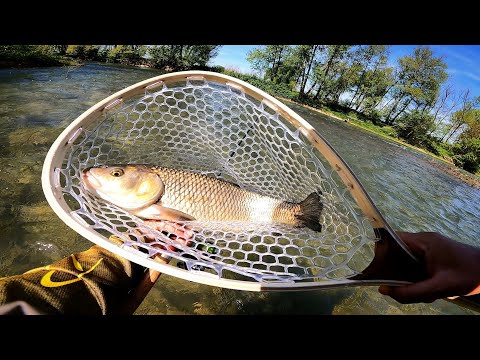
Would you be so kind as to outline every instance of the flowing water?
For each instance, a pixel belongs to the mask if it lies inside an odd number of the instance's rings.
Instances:
[[[109,95],[132,84],[160,74],[157,70],[92,64],[76,68],[69,67],[0,70],[0,277],[21,273],[35,267],[46,265],[72,253],[88,249],[92,244],[66,226],[52,211],[44,198],[40,180],[43,161],[50,146],[65,127],[88,108]],[[338,121],[301,107],[288,104],[320,131],[351,167],[389,223],[396,229],[407,231],[437,231],[462,242],[480,246],[480,191],[433,166],[425,156]],[[309,292],[279,293],[255,293],[216,288],[162,275],[138,310],[137,314],[472,314],[472,312],[442,300],[429,304],[402,305],[378,293],[376,287],[328,289]]]

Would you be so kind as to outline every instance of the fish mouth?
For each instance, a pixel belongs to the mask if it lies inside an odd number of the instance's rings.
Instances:
[[[89,170],[92,168],[87,168],[82,171],[81,176],[82,181],[86,189],[93,192],[97,189],[101,187],[101,183],[97,177]]]

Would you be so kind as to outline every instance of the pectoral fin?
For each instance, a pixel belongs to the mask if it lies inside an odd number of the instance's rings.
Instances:
[[[195,220],[195,218],[181,211],[155,204],[134,213],[134,215],[138,216],[145,219],[159,220],[180,221],[190,221]]]

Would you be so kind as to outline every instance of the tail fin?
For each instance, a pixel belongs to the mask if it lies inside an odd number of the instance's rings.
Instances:
[[[320,199],[321,191],[317,192],[314,192],[308,195],[306,199],[299,203],[301,211],[299,215],[295,216],[302,226],[305,226],[315,231],[321,232],[322,226],[319,222],[321,213],[323,209],[323,204]]]

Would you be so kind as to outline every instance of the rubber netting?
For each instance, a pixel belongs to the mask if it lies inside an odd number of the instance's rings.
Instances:
[[[116,110],[111,110],[88,127],[83,127],[67,152],[62,167],[56,171],[66,201],[72,210],[72,216],[85,225],[92,228],[107,239],[113,234],[124,240],[123,247],[128,247],[140,258],[153,257],[159,253],[170,256],[173,260],[170,264],[190,270],[200,270],[222,277],[261,281],[310,281],[326,279],[343,279],[362,271],[373,257],[372,243],[375,239],[373,229],[349,193],[347,188],[329,164],[305,136],[269,106],[230,86],[213,82],[196,80],[163,85],[160,89],[129,100]],[[286,201],[299,202],[315,191],[321,190],[324,208],[320,216],[321,232],[279,224],[245,223],[224,223],[216,221],[190,222],[187,226],[196,232],[187,247],[156,231],[153,243],[135,230],[144,222],[123,210],[85,192],[80,183],[80,172],[87,167],[106,164],[148,164],[194,171],[233,182],[245,189]]]

